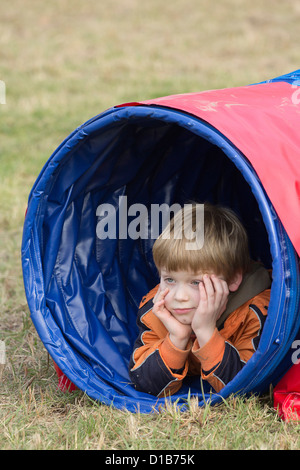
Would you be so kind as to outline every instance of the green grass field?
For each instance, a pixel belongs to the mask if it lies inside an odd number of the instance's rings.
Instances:
[[[299,68],[300,18],[300,3],[290,0],[258,1],[226,0],[218,2],[207,0],[174,0],[141,2],[137,0],[103,0],[99,1],[55,0],[49,2],[12,0],[1,7],[0,50],[1,61],[0,78],[6,85],[6,104],[0,104],[0,201],[0,339],[6,342],[7,362],[0,381],[0,449],[124,449],[128,450],[151,449],[300,449],[300,424],[281,422],[272,406],[272,394],[261,398],[231,398],[218,407],[199,408],[195,402],[191,402],[189,411],[182,413],[172,407],[159,415],[135,415],[95,403],[80,391],[65,395],[58,391],[56,376],[52,364],[31,323],[24,293],[20,259],[20,248],[24,216],[29,192],[42,167],[50,155],[67,135],[83,122],[113,105],[167,95],[244,85],[275,77]]]

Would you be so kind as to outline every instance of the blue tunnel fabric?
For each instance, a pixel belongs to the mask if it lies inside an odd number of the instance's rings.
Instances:
[[[135,239],[119,235],[128,229],[135,217],[128,215],[123,221],[119,203],[126,200],[127,208],[138,202],[147,207],[149,216],[151,205],[164,203],[184,205],[189,200],[207,201],[229,205],[239,214],[249,234],[251,257],[263,262],[273,273],[271,300],[265,325],[258,350],[237,376],[218,394],[212,394],[204,383],[205,396],[199,378],[187,379],[182,389],[169,400],[184,405],[191,395],[197,395],[201,406],[207,399],[214,403],[232,394],[265,391],[271,383],[275,384],[291,364],[291,346],[300,329],[299,274],[298,256],[271,203],[259,179],[246,157],[219,131],[200,119],[177,110],[160,107],[124,105],[110,109],[79,127],[58,147],[43,168],[30,194],[24,226],[22,248],[22,262],[25,290],[32,320],[43,343],[57,365],[75,385],[96,400],[135,412],[149,413],[163,405],[166,401],[135,390],[128,380],[128,362],[137,333],[136,320],[137,309],[141,298],[159,281],[151,255],[152,244],[150,216],[142,222],[148,237]],[[117,238],[101,240],[97,235],[97,227],[100,219],[99,208],[108,203],[115,208]],[[296,80],[287,75],[281,80]]]

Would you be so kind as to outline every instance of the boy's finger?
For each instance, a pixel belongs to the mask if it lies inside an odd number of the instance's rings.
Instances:
[[[199,285],[200,299],[203,303],[203,301],[207,301],[207,295],[205,287],[203,283],[204,282],[200,282]]]
[[[203,278],[203,280],[206,292],[208,297],[212,298],[213,296],[214,298],[215,292],[214,286],[212,282],[212,281],[208,275],[204,275]]]
[[[168,293],[169,291],[168,287],[167,289],[166,287],[165,290],[161,292],[161,298],[164,299]]]
[[[215,300],[219,305],[223,305],[227,303],[229,292],[228,286],[226,282],[227,281],[225,281],[214,276],[212,280],[215,290]]]
[[[228,294],[229,292],[228,285],[226,281],[217,277],[218,276],[213,275],[212,277],[212,281],[216,292],[218,292],[222,294]]]
[[[159,300],[156,302],[155,303],[152,309],[152,310],[155,314],[161,311],[161,308],[164,304],[164,300]]]
[[[153,303],[157,302],[159,300],[164,299],[164,298],[167,294],[169,290],[167,287],[164,291],[162,291],[160,285],[158,289],[158,290],[153,299]]]

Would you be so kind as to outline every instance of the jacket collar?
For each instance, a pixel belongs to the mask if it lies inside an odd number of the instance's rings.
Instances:
[[[230,314],[249,300],[251,299],[265,290],[271,288],[271,279],[269,271],[264,267],[261,263],[253,261],[248,272],[244,276],[242,281],[237,291],[229,294],[226,309],[218,320],[217,323],[217,328],[220,328]]]

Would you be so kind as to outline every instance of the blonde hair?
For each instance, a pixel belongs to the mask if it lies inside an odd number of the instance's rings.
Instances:
[[[235,275],[239,272],[245,273],[249,266],[250,261],[247,234],[242,224],[234,212],[230,209],[224,207],[212,205],[208,203],[204,203],[204,227],[200,227],[204,232],[204,244],[193,250],[187,249],[187,245],[191,240],[191,233],[186,233],[186,228],[179,238],[176,234],[176,230],[178,219],[181,221],[181,227],[190,227],[194,234],[197,229],[197,220],[196,213],[198,204],[192,203],[179,210],[170,222],[154,243],[153,248],[153,256],[156,267],[159,271],[163,268],[171,271],[188,270],[194,272],[212,272],[218,275],[222,275],[228,283],[232,281]]]

